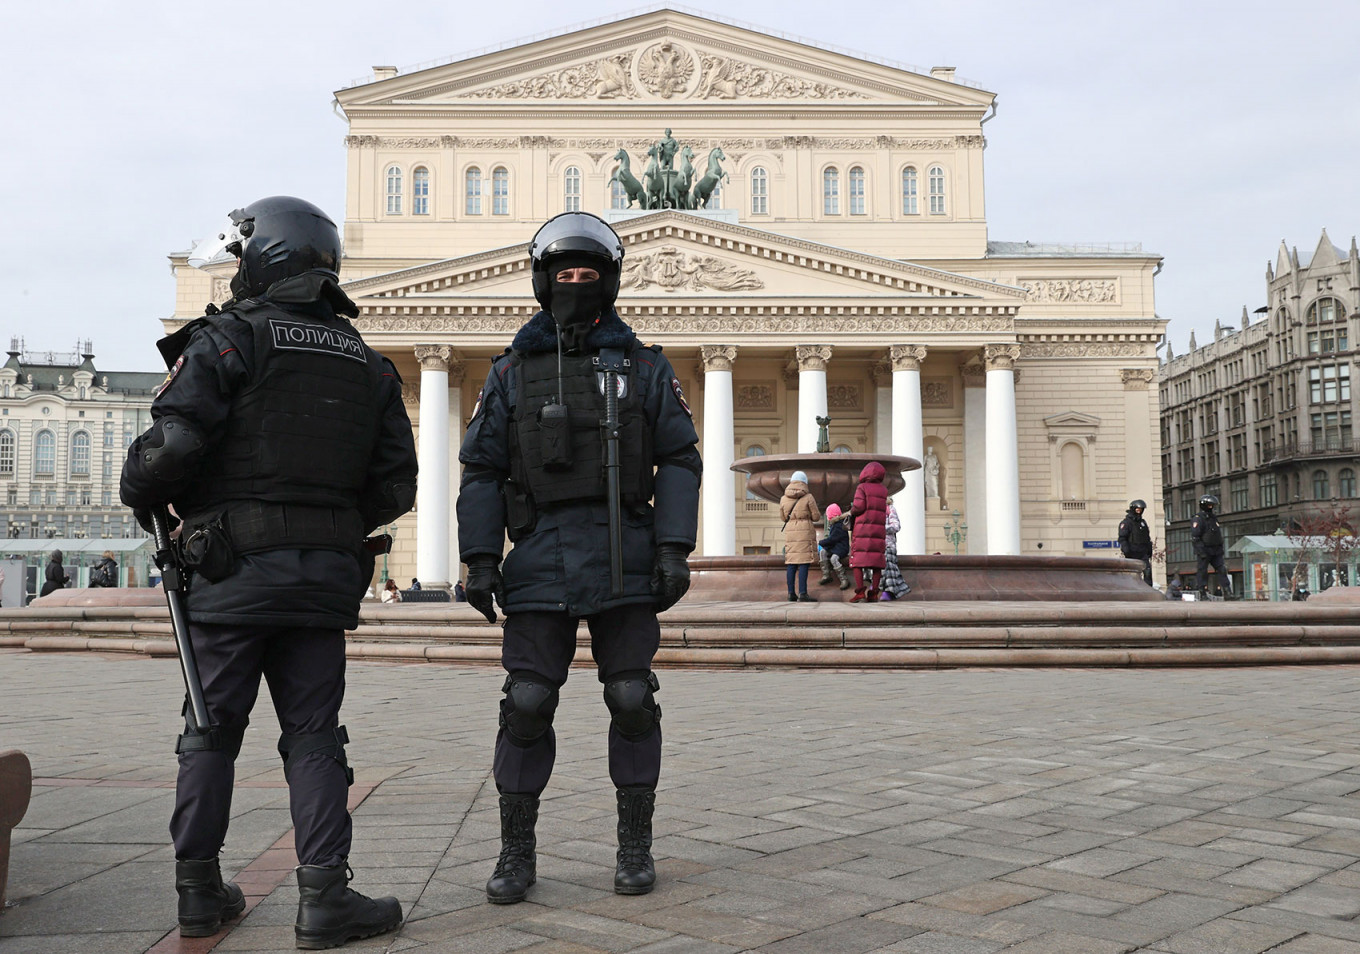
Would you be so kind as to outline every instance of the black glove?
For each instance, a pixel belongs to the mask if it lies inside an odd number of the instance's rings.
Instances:
[[[152,518],[152,512],[150,508],[136,508],[133,512],[138,524],[148,533],[154,535],[154,526]],[[167,510],[167,533],[171,533],[180,525],[181,521],[175,513]]]
[[[656,549],[656,559],[651,585],[652,594],[656,597],[658,613],[663,612],[671,607],[683,597],[690,585],[690,572],[687,561],[688,552],[681,544],[667,543],[658,545]]]
[[[468,575],[465,587],[467,602],[486,617],[489,623],[496,623],[497,616],[493,602],[493,595],[503,611],[506,601],[503,577],[499,568],[500,558],[487,554],[470,557],[467,561]]]

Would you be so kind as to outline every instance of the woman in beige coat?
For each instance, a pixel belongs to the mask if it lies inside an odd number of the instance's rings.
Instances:
[[[795,471],[783,494],[780,506],[781,517],[784,521],[786,576],[789,601],[813,602],[817,600],[807,593],[807,579],[809,567],[817,558],[817,533],[815,526],[822,518],[821,512],[807,485],[807,475],[801,471]],[[795,575],[797,579],[797,592],[795,592]]]

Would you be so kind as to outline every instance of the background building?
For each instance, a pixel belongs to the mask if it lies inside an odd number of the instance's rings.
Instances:
[[[1356,500],[1360,452],[1351,427],[1357,408],[1351,385],[1360,310],[1360,258],[1354,237],[1348,252],[1334,246],[1324,230],[1313,254],[1305,259],[1282,243],[1275,262],[1266,271],[1267,304],[1250,314],[1244,307],[1239,329],[1216,328],[1215,341],[1199,347],[1192,336],[1187,355],[1168,355],[1159,372],[1163,485],[1168,526],[1168,573],[1195,571],[1189,525],[1203,493],[1217,494],[1229,551],[1229,571],[1239,578],[1236,592],[1241,593],[1242,557],[1232,548],[1243,536],[1295,531],[1329,513],[1350,513],[1360,523],[1360,500]]]
[[[393,359],[405,378],[422,470],[417,512],[399,522],[390,574],[439,584],[458,577],[457,533],[450,502],[459,482],[457,450],[489,364],[533,312],[526,244],[542,221],[568,209],[601,213],[613,221],[627,249],[619,313],[647,341],[664,345],[693,407],[706,467],[698,554],[779,552],[776,508],[748,497],[730,462],[744,456],[815,450],[818,416],[830,414],[832,447],[939,459],[938,493],[927,499],[919,471],[900,496],[900,553],[942,552],[953,510],[968,524],[967,553],[1106,554],[1129,498],[1146,498],[1160,527],[1161,476],[1156,465],[1155,350],[1165,327],[1154,311],[1153,280],[1161,259],[1136,245],[1060,246],[991,239],[984,211],[984,125],[994,113],[995,97],[940,66],[922,74],[692,15],[663,9],[409,73],[377,66],[371,80],[335,94],[349,127],[344,273],[365,340]],[[674,135],[676,165],[717,177],[707,209],[638,208],[619,172],[643,181],[658,140]],[[172,256],[179,294],[170,330],[227,296],[231,265],[207,274],[190,269],[183,253]]]

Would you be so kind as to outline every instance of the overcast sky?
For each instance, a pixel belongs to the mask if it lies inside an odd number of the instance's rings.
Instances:
[[[1235,326],[1242,310],[1265,304],[1264,270],[1282,239],[1308,257],[1324,229],[1343,250],[1360,229],[1360,106],[1357,102],[1360,10],[1354,0],[1059,2],[871,0],[853,5],[801,0],[707,0],[711,10],[737,22],[920,67],[943,65],[998,95],[998,116],[985,126],[988,235],[998,241],[1137,242],[1166,259],[1156,283],[1157,306],[1176,352],[1184,352],[1192,328],[1205,343],[1217,319]],[[101,370],[156,370],[159,320],[172,313],[174,287],[165,256],[217,227],[228,210],[265,195],[288,192],[314,200],[339,220],[344,214],[344,123],[331,109],[333,92],[386,63],[404,68],[640,10],[632,0],[598,0],[585,6],[535,0],[294,3],[290,0],[217,3],[60,1],[6,4],[0,14],[0,48],[10,90],[0,104],[0,344],[20,335],[30,350],[70,351],[78,339],[92,338]]]

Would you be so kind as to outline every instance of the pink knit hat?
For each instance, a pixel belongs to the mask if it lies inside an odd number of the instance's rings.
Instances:
[[[834,520],[838,518],[842,515],[842,511],[838,504],[832,503],[826,509],[825,514],[828,521]]]

